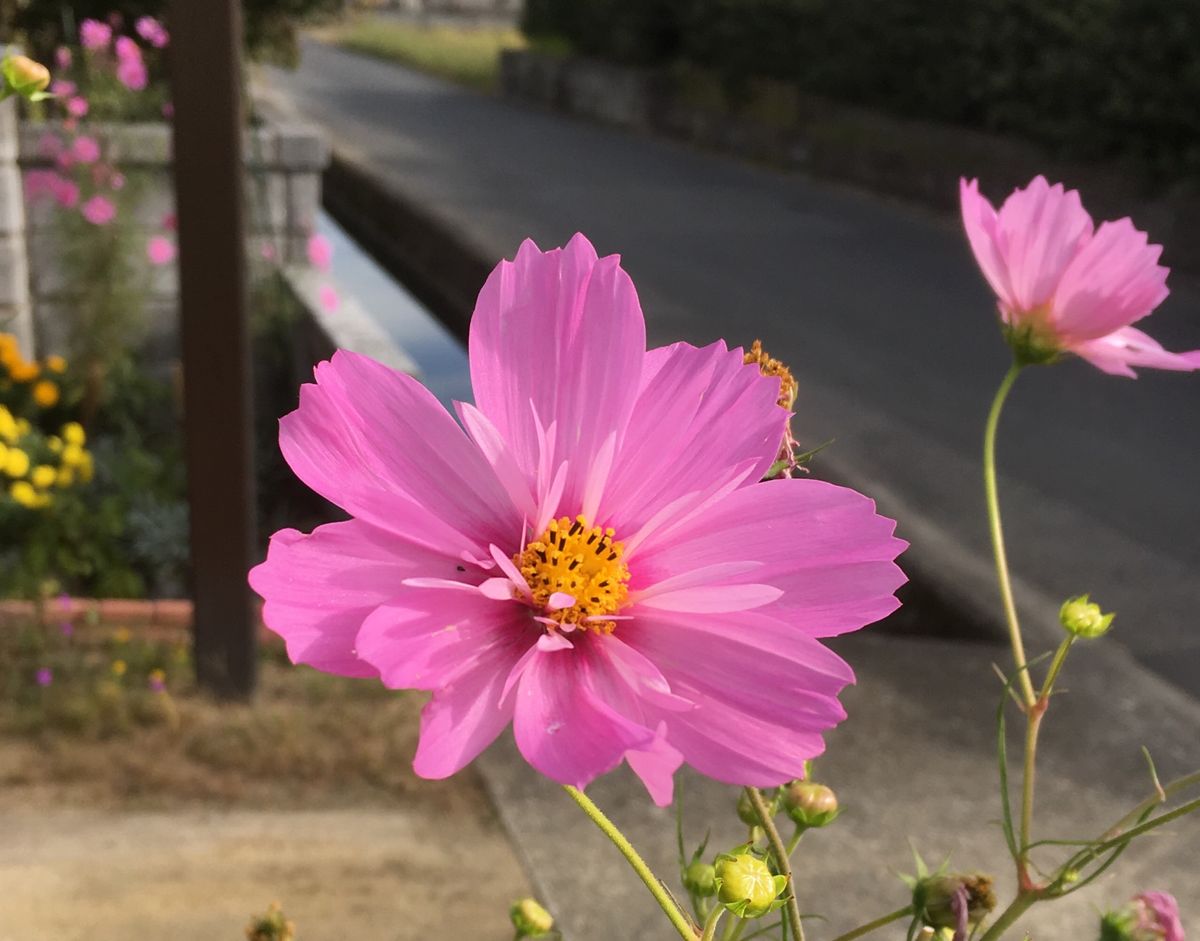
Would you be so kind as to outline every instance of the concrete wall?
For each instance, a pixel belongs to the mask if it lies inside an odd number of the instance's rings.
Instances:
[[[31,356],[33,345],[33,325],[30,299],[26,237],[26,224],[21,175],[18,164],[18,140],[15,97],[0,104],[0,332],[15,333],[24,355]]]

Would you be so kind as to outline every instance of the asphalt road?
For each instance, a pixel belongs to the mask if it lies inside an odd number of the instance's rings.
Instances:
[[[364,159],[392,185],[464,231],[498,258],[511,255],[526,235],[548,248],[579,230],[591,237],[601,254],[618,251],[638,286],[653,342],[763,339],[771,352],[789,362],[801,381],[795,430],[808,443],[838,438],[825,461],[879,499],[914,545],[909,558],[928,573],[954,582],[960,564],[985,573],[988,549],[978,455],[984,416],[1008,361],[987,291],[955,222],[871,195],[483,96],[397,67],[307,41],[297,72],[269,72],[266,81],[329,132],[332,144]],[[1002,422],[999,448],[1006,527],[1018,582],[1053,600],[1086,591],[1119,614],[1113,635],[1148,666],[1200,695],[1200,496],[1198,492],[1200,376],[1145,372],[1138,381],[1111,378],[1078,361],[1028,371],[1018,384]],[[1171,299],[1143,327],[1170,348],[1200,348],[1200,293],[1177,277]],[[992,592],[978,577],[960,585],[967,593]],[[1028,612],[1047,622],[1045,604]],[[1034,625],[1049,642],[1052,624]]]

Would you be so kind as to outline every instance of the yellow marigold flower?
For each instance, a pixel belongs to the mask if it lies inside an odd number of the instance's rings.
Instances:
[[[83,460],[84,450],[80,445],[69,443],[63,450],[61,456],[61,461],[64,466],[75,468],[80,466]]]
[[[27,474],[30,468],[30,460],[26,452],[18,448],[12,447],[7,449],[4,471],[12,478],[22,478]]]
[[[11,443],[17,436],[17,424],[10,411],[4,406],[0,404],[0,437]]]
[[[34,401],[41,407],[46,408],[50,408],[58,403],[60,396],[59,388],[57,384],[48,380],[40,380],[33,386],[32,393]]]
[[[14,335],[10,333],[0,333],[0,363],[6,367],[11,368],[12,363],[20,359],[19,349]]]
[[[16,419],[16,428],[18,436],[23,436],[29,434],[31,427],[29,421],[23,418]]]
[[[65,358],[60,355],[53,354],[46,357],[44,361],[44,365],[46,369],[52,372],[60,374],[64,373],[67,368],[67,362]]]
[[[123,626],[116,629],[113,634],[113,640],[119,644],[128,644],[132,637],[132,631],[127,627]]]
[[[20,480],[12,483],[9,489],[9,493],[13,500],[22,506],[29,508],[35,508],[38,504],[38,496],[32,484],[24,480]]]
[[[13,381],[22,383],[32,381],[38,378],[40,374],[40,367],[36,362],[26,361],[18,357],[9,364],[10,375]]]
[[[112,662],[111,667],[111,671],[115,677],[123,677],[127,671],[127,665],[125,661],[121,659],[117,659]]]
[[[68,422],[62,427],[61,431],[62,439],[71,445],[77,445],[81,446],[86,443],[86,434],[82,426],[77,422]]]
[[[66,488],[71,486],[75,481],[75,473],[71,468],[63,466],[58,469],[56,477],[56,485],[60,488]]]
[[[80,480],[85,483],[89,482],[93,479],[94,473],[94,467],[92,455],[89,451],[83,451],[78,470]]]
[[[57,436],[51,436],[47,438],[47,446],[54,454],[60,454],[63,449],[63,442],[61,438]]]
[[[57,477],[57,473],[55,468],[49,465],[38,465],[32,470],[31,479],[34,486],[40,489],[46,489],[54,485]]]

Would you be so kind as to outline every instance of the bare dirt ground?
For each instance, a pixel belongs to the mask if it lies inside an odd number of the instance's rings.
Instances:
[[[472,771],[443,782],[421,782],[409,770],[420,699],[384,691],[370,682],[341,680],[267,662],[255,705],[218,705],[193,692],[176,696],[176,721],[104,736],[69,734],[53,729],[0,733],[0,941],[238,941],[250,917],[277,899],[296,926],[297,941],[397,941],[440,936],[498,941],[512,937],[506,911],[511,900],[529,891],[524,875]]]

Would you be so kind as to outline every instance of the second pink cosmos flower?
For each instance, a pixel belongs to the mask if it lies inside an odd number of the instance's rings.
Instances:
[[[418,382],[362,356],[341,351],[316,369],[316,384],[302,387],[299,408],[281,421],[281,450],[300,479],[355,517],[305,534],[287,529],[274,535],[266,562],[251,571],[251,584],[265,599],[264,620],[286,640],[291,659],[332,673],[379,678],[390,687],[429,690],[414,767],[421,776],[440,779],[464,767],[511,722],[518,747],[532,766],[558,782],[582,787],[625,760],[660,804],[671,801],[673,774],[683,761],[723,782],[769,786],[803,775],[803,762],[823,751],[822,733],[845,717],[836,696],[854,675],[819,639],[859,628],[894,611],[903,576],[893,560],[905,546],[867,497],[811,478],[760,482],[779,451],[788,415],[777,403],[780,385],[721,344],[646,349],[644,321],[632,282],[613,256],[603,258],[578,234],[565,248],[543,253],[530,241],[492,273],[480,294],[470,332],[470,362],[476,405],[458,404],[459,426]]]

